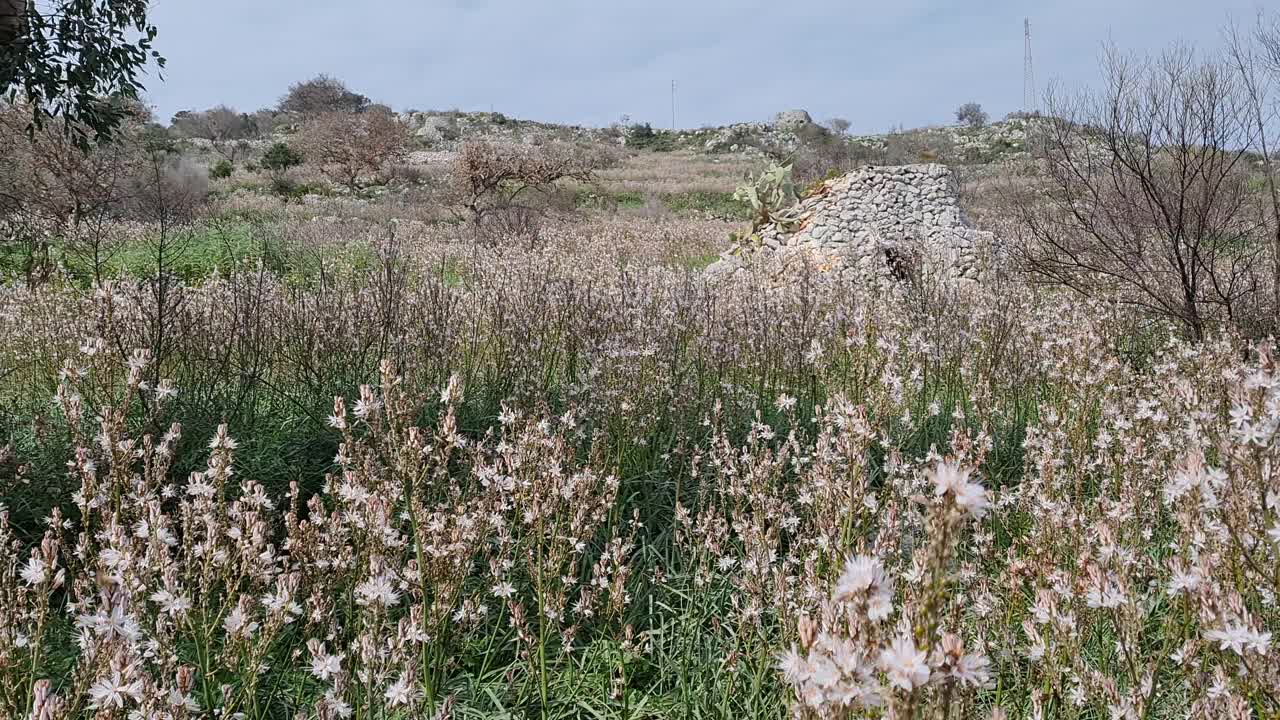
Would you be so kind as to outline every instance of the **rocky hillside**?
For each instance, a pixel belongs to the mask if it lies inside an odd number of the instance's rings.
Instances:
[[[838,134],[819,124],[804,109],[779,112],[772,121],[739,123],[724,126],[672,131],[652,128],[645,124],[620,124],[601,129],[513,119],[499,113],[450,111],[406,112],[399,115],[426,149],[448,150],[468,137],[534,143],[556,140],[602,142],[638,150],[666,151],[687,150],[712,154],[741,154],[749,156],[784,155],[813,140],[843,143],[875,164],[907,164],[913,162],[982,163],[1025,157],[1028,132],[1034,128],[1035,119],[1012,118],[979,127],[939,126],[877,134],[855,135]]]

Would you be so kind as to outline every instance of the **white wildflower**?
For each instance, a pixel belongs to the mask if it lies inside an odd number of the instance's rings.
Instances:
[[[916,648],[910,636],[901,635],[880,653],[879,663],[891,685],[906,691],[910,691],[927,683],[931,673],[926,661],[926,653]]]
[[[313,676],[323,681],[327,681],[335,675],[341,672],[341,665],[342,655],[332,655],[321,653],[313,656],[310,672]]]
[[[21,576],[26,583],[31,586],[39,585],[43,583],[48,579],[48,575],[46,563],[39,557],[33,554],[21,571]]]
[[[863,555],[858,555],[849,557],[845,564],[844,571],[837,582],[834,596],[837,600],[846,601],[861,593],[880,586],[884,580],[884,569],[881,561],[878,557]]]
[[[247,639],[254,634],[260,625],[256,622],[249,620],[244,612],[238,604],[224,619],[223,626],[224,630],[231,636],[241,636]]]
[[[399,595],[390,576],[385,573],[360,583],[355,590],[358,604],[365,605],[380,605],[386,607],[395,606],[399,600]]]
[[[136,702],[140,699],[142,692],[141,684],[136,681],[128,682],[124,679],[119,671],[113,671],[111,675],[100,679],[89,688],[90,708],[95,709],[107,710],[111,708],[123,708],[127,699],[131,699]]]
[[[1205,634],[1206,639],[1216,642],[1222,650],[1230,650],[1238,655],[1244,656],[1248,650],[1261,655],[1266,655],[1271,639],[1271,634],[1266,632],[1256,632],[1240,623],[1235,623],[1221,629],[1208,630]]]

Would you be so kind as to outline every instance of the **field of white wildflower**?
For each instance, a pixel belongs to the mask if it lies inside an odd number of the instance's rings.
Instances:
[[[372,240],[368,258],[296,280],[259,267],[167,288],[123,279],[92,288],[10,285],[0,288],[0,608],[0,717],[39,720],[139,718],[853,718],[1278,718],[1280,594],[1280,371],[1272,351],[1224,333],[1195,345],[1111,307],[1022,287],[861,297],[822,278],[776,287],[766,277],[710,282],[674,256],[722,229],[679,220],[563,227],[538,251],[465,249],[427,238]]]

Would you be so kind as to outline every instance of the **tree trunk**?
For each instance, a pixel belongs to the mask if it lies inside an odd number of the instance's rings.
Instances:
[[[15,43],[22,33],[26,8],[26,0],[0,0],[0,52],[6,50]]]

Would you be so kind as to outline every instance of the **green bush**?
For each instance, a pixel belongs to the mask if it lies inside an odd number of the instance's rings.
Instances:
[[[673,134],[668,131],[656,131],[647,123],[638,123],[630,126],[626,146],[637,149],[657,151],[661,152],[674,150],[676,146]]]
[[[330,190],[324,186],[297,182],[287,177],[278,176],[272,179],[271,186],[272,191],[287,200],[300,201],[304,196],[312,194],[330,196]]]
[[[211,179],[226,179],[232,177],[234,170],[234,165],[229,161],[224,159],[219,161],[210,168],[209,175]]]
[[[302,164],[303,160],[302,156],[288,144],[281,142],[276,142],[264,153],[261,163],[262,167],[276,174],[282,173],[291,168]]]

